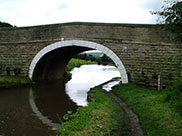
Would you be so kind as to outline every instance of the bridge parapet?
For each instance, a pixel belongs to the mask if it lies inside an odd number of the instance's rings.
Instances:
[[[132,24],[116,24],[94,23],[82,23],[77,22],[73,23],[69,23],[59,24],[47,25],[28,27],[1,28],[0,31],[0,44],[5,43],[17,43],[41,41],[45,41],[60,40],[61,38],[68,39],[94,39],[109,40],[130,41],[138,42],[159,43],[173,43],[177,42],[173,40],[172,35],[172,34],[166,31],[159,26],[157,25]]]

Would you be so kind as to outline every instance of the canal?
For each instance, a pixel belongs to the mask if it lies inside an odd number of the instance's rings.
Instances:
[[[72,75],[72,79],[65,84],[63,81],[58,81],[50,83],[44,84],[40,84],[32,87],[9,89],[0,89],[0,136],[21,136],[19,135],[30,136],[36,135],[43,136],[47,136],[50,134],[54,134],[54,130],[59,127],[64,120],[63,117],[67,112],[67,111],[71,111],[75,112],[79,106],[87,106],[88,102],[87,101],[87,92],[92,88],[98,85],[106,82],[110,80],[115,77],[119,77],[120,75],[118,70],[113,66],[107,66],[99,65],[93,64],[95,65],[84,65],[78,68],[75,68],[71,71]],[[109,86],[110,88],[110,83],[104,87],[106,91]],[[112,84],[114,84],[119,81],[117,81]]]

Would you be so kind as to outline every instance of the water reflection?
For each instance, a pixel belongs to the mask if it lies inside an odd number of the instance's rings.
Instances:
[[[117,79],[114,79],[111,81],[107,83],[102,86],[102,89],[108,92],[112,90],[112,86],[113,87],[119,84],[120,84],[121,80],[120,78],[115,78]]]
[[[77,109],[78,105],[83,106],[87,106],[87,93],[89,89],[93,87],[103,83],[115,77],[119,77],[120,76],[119,72],[116,68],[112,66],[90,65],[85,65],[78,68],[73,69],[72,74],[72,78],[66,85],[66,92],[65,89],[65,85],[63,81],[59,81],[46,84],[41,84],[37,85],[32,88],[26,88],[4,89],[0,89],[0,135],[11,136],[22,136],[20,135],[33,136],[37,135],[40,136],[47,136],[51,133],[55,133],[50,129],[59,127],[62,121],[63,121],[62,117],[70,110],[74,112]]]
[[[43,125],[41,121],[37,118],[30,107],[29,102],[29,89],[31,88],[14,88],[12,89],[0,89],[0,135],[9,136],[36,136],[38,135],[43,136],[47,136],[51,133],[53,133],[49,127],[45,125]]]
[[[34,96],[33,95],[32,88],[30,89],[29,98],[30,105],[32,109],[32,110],[36,115],[42,122],[42,123],[47,125],[53,128],[57,128],[56,129],[60,127],[60,124],[56,123],[53,123],[52,120],[48,119],[48,117],[44,116],[39,110],[35,103]]]
[[[87,99],[87,92],[92,88],[98,85],[108,81],[115,77],[120,77],[120,73],[119,73],[118,69],[113,66],[94,65],[84,65],[79,68],[75,68],[71,71],[72,75],[72,79],[66,84],[66,92],[69,96],[77,105],[81,106],[85,106],[88,104]]]
[[[34,98],[32,102],[32,103],[34,102],[37,108],[37,110],[35,111],[40,111],[44,117],[41,117],[41,118],[43,122],[48,124],[53,127],[57,127],[60,125],[54,123],[60,123],[59,124],[63,121],[63,120],[62,116],[66,114],[68,110],[76,111],[77,107],[77,105],[69,99],[69,98],[65,92],[65,88],[64,83],[63,81],[58,81],[47,84],[39,84],[39,85],[34,87],[33,89],[33,93],[32,94]],[[40,115],[39,112],[38,112],[33,111],[38,115]],[[32,109],[35,109],[35,105],[34,108]],[[51,121],[48,120],[53,120]],[[53,123],[51,122],[55,122]],[[39,117],[40,119],[40,116]]]

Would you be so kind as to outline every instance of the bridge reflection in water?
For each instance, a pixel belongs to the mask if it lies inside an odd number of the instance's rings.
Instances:
[[[50,133],[54,133],[51,128],[58,128],[63,120],[62,119],[63,115],[67,113],[68,110],[75,111],[79,105],[85,106],[87,103],[86,99],[87,97],[87,93],[90,88],[107,81],[114,77],[120,76],[119,71],[112,66],[106,66],[91,65],[87,66],[83,66],[80,68],[75,68],[72,72],[73,76],[73,80],[70,80],[66,85],[66,92],[65,89],[65,85],[63,81],[59,81],[46,84],[41,84],[31,87],[33,88],[9,89],[10,90],[5,89],[1,89],[0,94],[0,126],[0,135],[10,135],[17,136],[24,135],[28,136],[37,135],[49,135]],[[74,88],[74,91],[69,89]],[[76,88],[80,86],[82,88]]]

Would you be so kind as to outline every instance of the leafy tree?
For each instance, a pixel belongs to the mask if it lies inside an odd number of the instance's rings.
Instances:
[[[165,24],[165,28],[166,28],[172,32],[176,34],[176,38],[181,41],[182,41],[182,1],[180,0],[174,0],[172,1],[165,1],[166,4],[167,5],[162,7],[162,11],[152,12],[153,13],[151,14],[158,15],[158,22],[162,24]]]
[[[182,0],[173,0],[169,1],[164,1],[166,2],[166,6],[163,6],[162,9],[163,9],[162,11],[152,12],[152,14],[158,15],[158,22],[161,22],[159,23],[164,24],[165,28],[176,34],[176,40],[180,40],[178,41],[182,42]],[[179,77],[178,78],[173,84],[173,85],[167,88],[168,91],[167,98],[166,100],[170,102],[176,109],[182,116],[182,113],[182,78],[180,74],[178,72]],[[179,69],[181,66],[182,62],[180,58],[180,61],[179,59],[182,55],[182,54],[177,56],[178,58],[171,58],[173,62],[174,61],[177,62],[177,68],[181,73],[181,69]]]
[[[75,58],[87,60],[93,61],[97,61],[99,65],[100,64],[106,65],[109,64],[114,64],[110,58],[106,55],[105,54],[101,57],[95,57],[89,54],[90,55],[84,54],[79,54],[73,57]]]
[[[14,27],[10,24],[5,22],[1,22],[0,20],[0,27]]]

